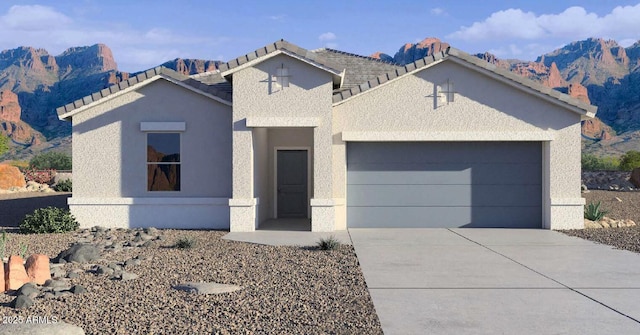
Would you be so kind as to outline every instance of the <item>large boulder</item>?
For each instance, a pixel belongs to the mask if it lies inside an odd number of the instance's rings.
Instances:
[[[16,187],[21,188],[26,186],[25,177],[20,171],[17,167],[12,166],[8,164],[0,164],[0,189],[6,190],[12,187]]]
[[[5,286],[6,290],[16,290],[23,286],[26,283],[30,282],[30,279],[26,272],[24,266],[24,262],[23,258],[17,255],[11,255],[5,265]]]
[[[49,259],[47,255],[41,254],[33,254],[26,260],[25,267],[27,274],[31,280],[33,282],[39,285],[43,285],[47,279],[51,279],[51,273],[49,263]]]
[[[636,168],[632,170],[629,181],[637,188],[640,188],[640,168]]]
[[[75,244],[68,249],[61,252],[54,260],[57,262],[69,262],[88,263],[97,260],[100,256],[100,249],[96,245],[90,244]]]

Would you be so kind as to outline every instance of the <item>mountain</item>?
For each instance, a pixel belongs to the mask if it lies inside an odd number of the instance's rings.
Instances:
[[[11,151],[1,159],[28,159],[39,151],[58,150],[71,152],[71,123],[59,120],[54,109],[129,78],[129,73],[119,71],[111,51],[104,43],[90,46],[69,48],[60,55],[52,56],[46,50],[29,47],[20,47],[0,52],[0,131],[11,138]],[[500,59],[491,53],[481,53],[476,56],[497,66],[531,79],[599,107],[597,118],[582,123],[584,151],[599,154],[620,154],[626,151],[640,148],[640,41],[626,48],[621,47],[616,41],[592,38],[581,41],[577,41],[538,57],[535,61],[525,61],[514,59]],[[378,51],[370,56],[389,62],[405,64],[447,49],[450,45],[433,36],[419,42],[403,44],[393,56]],[[217,70],[221,61],[177,58],[161,65],[188,75]]]
[[[106,45],[97,44],[92,46],[70,48],[57,56],[50,55],[46,50],[29,47],[21,47],[0,52],[0,131],[11,138],[11,148],[8,155],[14,158],[27,158],[35,152],[58,146],[57,150],[70,151],[69,140],[65,139],[71,135],[71,125],[67,122],[58,120],[55,108],[75,100],[128,78],[128,73],[119,72],[111,51]]]

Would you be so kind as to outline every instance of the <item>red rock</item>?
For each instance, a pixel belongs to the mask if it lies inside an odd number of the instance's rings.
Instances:
[[[16,122],[20,121],[21,112],[21,108],[18,101],[18,96],[10,90],[0,91],[0,120],[11,121]]]
[[[568,94],[573,97],[578,99],[588,104],[590,104],[590,100],[588,96],[588,93],[587,88],[582,85],[578,83],[573,83],[569,85],[568,90]]]
[[[26,272],[24,265],[24,261],[22,257],[15,255],[10,255],[8,262],[5,266],[5,286],[6,290],[16,290],[26,283],[31,281]]]
[[[1,267],[0,265],[0,293],[4,292],[5,290],[5,276],[4,269],[4,265],[3,263]],[[0,260],[0,264],[2,262],[1,258]]]
[[[8,164],[0,164],[0,189],[8,189],[12,187],[24,187],[26,184],[24,175],[20,171],[17,167],[12,166]]]
[[[636,187],[640,187],[640,168],[635,168],[634,170],[633,168],[630,178],[630,182]]]
[[[49,263],[49,257],[43,254],[33,254],[26,260],[25,266],[26,272],[30,279],[30,281],[35,283],[39,285],[43,285],[47,279],[51,279]]]

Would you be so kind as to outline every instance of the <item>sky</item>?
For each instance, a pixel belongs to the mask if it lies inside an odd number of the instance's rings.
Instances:
[[[363,55],[370,55],[378,51],[393,55],[406,43],[416,43],[428,37],[436,37],[468,53],[490,52],[501,58],[531,60],[574,41],[595,37],[615,40],[625,48],[640,39],[640,1],[588,0],[467,0],[463,1],[397,0],[288,0],[243,0],[239,1],[197,0],[76,0],[36,1],[0,1],[0,51],[25,46],[46,49],[50,54],[58,55],[68,48],[103,43],[110,47],[121,71],[134,72],[147,69],[176,58],[193,58],[228,61],[283,38],[307,50],[326,47]]]

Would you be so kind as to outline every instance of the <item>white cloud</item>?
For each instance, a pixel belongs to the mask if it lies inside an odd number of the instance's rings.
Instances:
[[[271,20],[278,21],[282,21],[287,16],[284,14],[280,14],[276,15],[272,15],[267,17]]]
[[[430,11],[431,14],[434,15],[438,16],[441,15],[446,15],[447,13],[443,8],[435,7],[437,8],[432,8]]]
[[[324,42],[327,41],[331,41],[336,39],[337,37],[334,33],[330,32],[325,32],[327,33],[322,33],[318,38],[319,40]]]
[[[469,41],[505,39],[524,39],[531,40],[547,38],[562,38],[572,40],[582,39],[590,37],[598,37],[618,39],[638,39],[640,35],[640,4],[633,6],[617,6],[609,13],[603,16],[599,16],[594,13],[589,13],[582,7],[576,6],[568,8],[561,13],[537,15],[533,12],[525,12],[520,9],[509,9],[496,12],[482,21],[476,22],[469,26],[463,26],[455,32],[447,36],[447,38]]]
[[[70,18],[50,7],[38,5],[31,5],[21,6],[15,5],[9,8],[8,13],[0,17],[0,25],[4,28],[21,31],[42,31],[57,27],[65,26],[72,22]]]
[[[53,55],[57,55],[70,47],[91,45],[102,42],[111,48],[119,68],[124,71],[137,71],[149,68],[176,57],[203,57],[194,53],[193,46],[197,45],[199,50],[209,50],[229,40],[224,37],[195,36],[191,34],[183,34],[167,29],[157,27],[145,30],[133,29],[128,25],[115,22],[103,23],[74,21],[68,16],[51,7],[36,5],[32,6],[12,6],[4,15],[0,16],[0,50],[11,49],[21,46],[30,46],[38,48],[44,48]]]

